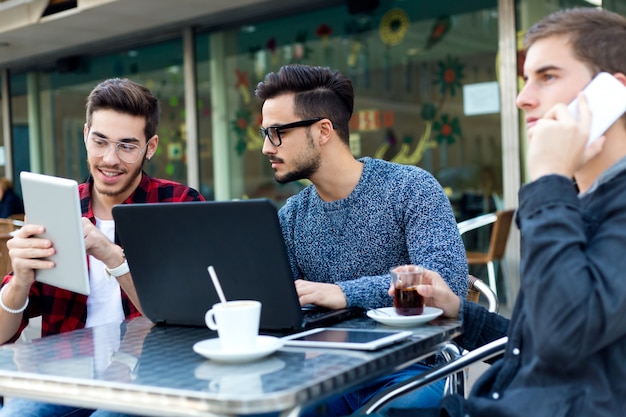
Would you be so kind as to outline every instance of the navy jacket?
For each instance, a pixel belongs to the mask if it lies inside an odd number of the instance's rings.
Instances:
[[[23,204],[21,198],[17,195],[13,189],[7,189],[4,194],[2,199],[0,202],[0,218],[7,218],[11,215],[24,213],[24,209]]]
[[[507,331],[509,339],[505,354],[476,383],[467,401],[456,395],[445,398],[442,405],[451,416],[528,417],[590,416],[603,417],[626,416],[626,160],[622,160],[605,172],[586,194],[579,196],[575,185],[567,178],[555,175],[544,177],[523,187],[519,194],[520,205],[515,219],[521,232],[521,286]],[[461,344],[470,349],[503,336],[507,327],[507,320],[469,302],[462,302],[462,312],[465,331]]]

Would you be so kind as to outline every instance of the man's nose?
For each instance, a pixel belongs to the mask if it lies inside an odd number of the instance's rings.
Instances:
[[[518,108],[523,109],[531,108],[536,107],[538,101],[535,94],[533,92],[533,88],[528,82],[522,89],[519,93],[516,99],[516,104]]]
[[[109,143],[109,144],[102,157],[104,161],[110,161],[119,162],[120,160],[119,156],[117,154],[117,145],[113,143]]]
[[[263,138],[264,140],[262,149],[262,153],[266,155],[275,153],[277,147],[272,144],[267,135]]]

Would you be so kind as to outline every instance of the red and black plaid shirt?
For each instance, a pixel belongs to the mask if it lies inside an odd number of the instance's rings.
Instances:
[[[19,336],[31,317],[42,316],[42,336],[66,332],[77,329],[84,328],[87,317],[87,296],[38,282],[34,282],[29,293],[30,301],[20,328],[16,334],[9,342],[15,341]],[[202,201],[205,200],[196,190],[175,182],[161,179],[152,178],[143,172],[141,181],[134,193],[123,204],[166,202]],[[79,185],[79,193],[82,212],[82,216],[89,218],[95,225],[95,217],[92,210],[92,203],[91,192],[93,184],[91,179],[87,182]],[[140,314],[122,289],[121,295],[123,308],[126,318],[134,317]],[[12,279],[12,273],[3,278],[3,286]]]

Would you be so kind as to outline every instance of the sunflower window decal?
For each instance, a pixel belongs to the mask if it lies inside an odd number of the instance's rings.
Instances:
[[[379,28],[379,35],[381,39],[386,45],[393,46],[399,44],[405,37],[408,31],[410,22],[409,16],[407,14],[403,9],[395,8],[390,10],[382,17]]]

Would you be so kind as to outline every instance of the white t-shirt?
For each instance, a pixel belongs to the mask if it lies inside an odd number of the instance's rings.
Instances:
[[[87,314],[86,327],[91,327],[107,323],[124,321],[125,317],[121,300],[121,290],[118,282],[116,278],[107,276],[104,271],[105,266],[103,263],[92,256],[89,256],[89,270],[90,294],[87,299]],[[113,220],[101,220],[96,217],[96,227],[104,233],[112,242],[114,241],[115,225]]]

